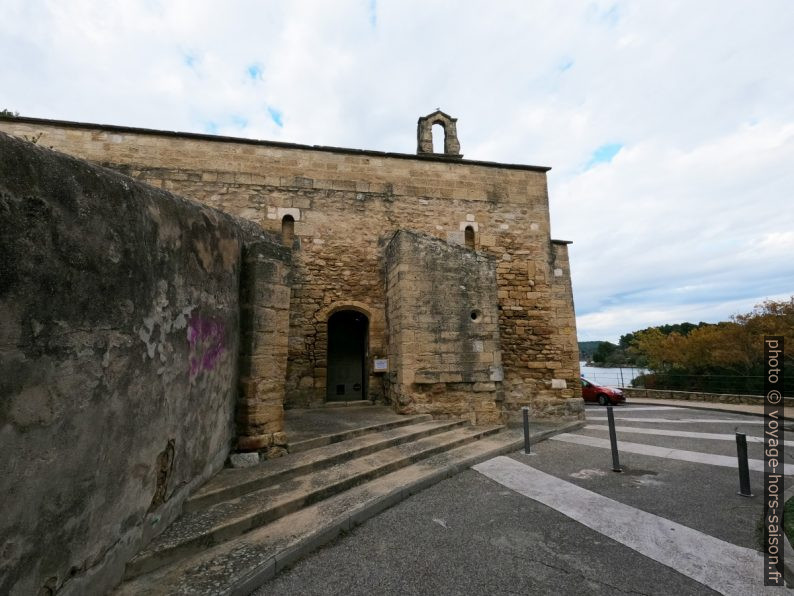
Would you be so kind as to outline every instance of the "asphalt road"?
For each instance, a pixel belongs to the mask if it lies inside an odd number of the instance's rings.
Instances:
[[[257,595],[358,594],[713,594],[711,588],[574,520],[555,509],[516,492],[474,470],[468,470],[395,506],[301,561],[263,586]],[[652,513],[739,547],[758,549],[756,526],[761,514],[761,472],[750,472],[755,498],[737,497],[738,473],[735,468],[625,452],[620,453],[624,473],[612,473],[609,449],[551,439],[534,447],[535,455],[512,454],[511,458],[569,483],[645,512]],[[748,436],[762,437],[761,418],[689,409],[652,409],[628,406],[615,409],[620,441],[719,456],[736,456],[734,429],[746,432]],[[574,435],[608,440],[604,408],[588,406],[588,426]],[[724,438],[646,434],[635,430],[715,434]],[[762,445],[750,442],[750,458],[762,458]],[[794,463],[794,447],[790,447],[785,461]]]

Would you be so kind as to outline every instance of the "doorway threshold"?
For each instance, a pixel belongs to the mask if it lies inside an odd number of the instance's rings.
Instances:
[[[326,401],[323,405],[323,407],[331,407],[329,408],[338,407],[363,406],[374,405],[374,400],[353,400],[351,401]]]

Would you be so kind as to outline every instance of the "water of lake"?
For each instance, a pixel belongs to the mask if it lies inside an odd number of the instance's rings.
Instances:
[[[621,367],[623,368],[607,368],[586,366],[584,362],[580,362],[581,373],[582,377],[597,384],[617,387],[626,386],[630,386],[630,382],[637,376],[647,371],[641,368]]]

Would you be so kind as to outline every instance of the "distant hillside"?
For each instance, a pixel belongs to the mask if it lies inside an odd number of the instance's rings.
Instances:
[[[591,361],[595,351],[602,342],[603,341],[578,341],[579,355],[579,361]]]

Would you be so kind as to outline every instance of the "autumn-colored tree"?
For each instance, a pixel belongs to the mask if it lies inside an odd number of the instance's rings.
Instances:
[[[745,326],[754,339],[759,339],[765,336],[782,336],[790,342],[794,334],[794,295],[788,301],[774,301],[770,300],[756,306],[751,313],[733,316],[734,321],[741,325]],[[794,353],[794,345],[789,344]]]
[[[764,366],[763,357],[763,336],[783,336],[787,350],[784,367],[789,387],[794,378],[794,296],[788,300],[763,302],[750,313],[733,316],[731,321],[714,324],[701,324],[694,328],[666,333],[668,326],[651,328],[633,333],[630,349],[645,358],[652,373],[641,380],[659,387],[731,392],[761,392],[763,383]]]

